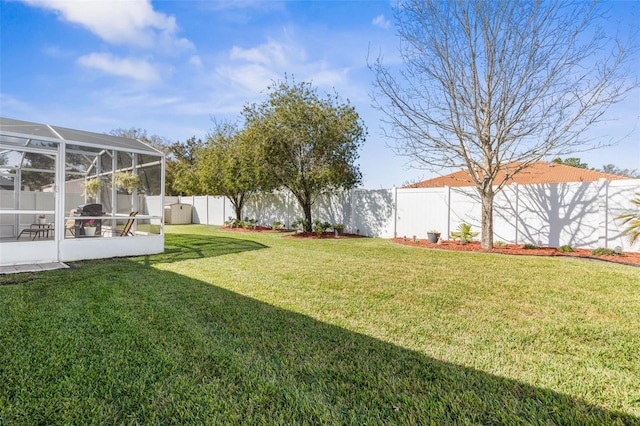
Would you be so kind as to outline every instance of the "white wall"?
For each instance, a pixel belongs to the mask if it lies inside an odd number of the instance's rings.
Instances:
[[[621,214],[634,210],[631,201],[640,190],[640,180],[603,181],[534,185],[510,185],[496,196],[494,206],[494,239],[515,244],[531,243],[555,247],[567,244],[577,248],[622,247],[624,251],[640,251],[640,243],[631,246],[617,217]],[[463,222],[470,223],[477,232],[481,230],[481,208],[480,199],[473,188],[445,188],[430,188],[375,190],[358,189],[323,197],[312,207],[313,218],[332,223],[344,223],[347,232],[384,238],[399,236],[425,238],[428,230],[440,231],[445,238]],[[288,225],[303,215],[294,197],[286,192],[253,196],[246,204],[243,216],[255,219],[262,225],[269,225],[276,220]],[[179,202],[193,204],[193,223],[220,225],[235,214],[232,205],[225,197],[203,196],[199,197],[180,197]],[[178,202],[170,197],[165,197],[165,203]]]

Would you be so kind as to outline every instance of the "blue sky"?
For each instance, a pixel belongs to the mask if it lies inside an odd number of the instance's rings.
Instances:
[[[366,188],[387,188],[433,176],[429,172],[408,168],[406,159],[393,155],[380,131],[380,113],[371,107],[372,75],[367,66],[367,54],[373,58],[382,53],[387,64],[396,64],[399,57],[390,1],[110,1],[27,1],[0,2],[0,116],[100,132],[133,127],[176,141],[184,141],[192,136],[204,138],[212,125],[212,119],[237,121],[244,104],[265,99],[267,86],[274,80],[282,80],[287,72],[298,81],[310,81],[322,92],[336,90],[343,99],[349,99],[364,120],[369,132],[359,160]],[[609,121],[593,129],[593,133],[621,141],[614,147],[577,155],[594,167],[612,163],[623,168],[640,168],[640,91],[636,90],[607,114]],[[612,2],[613,22],[620,18],[627,25],[640,26],[637,1]]]

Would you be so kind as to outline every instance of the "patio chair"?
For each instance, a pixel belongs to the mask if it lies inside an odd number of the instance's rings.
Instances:
[[[120,236],[134,236],[133,231],[132,233],[131,229],[135,220],[132,218],[138,214],[138,211],[134,211],[129,214],[129,219],[122,230],[120,234]]]
[[[34,241],[37,237],[41,238],[46,236],[48,239],[50,231],[53,231],[53,224],[32,224],[27,228],[22,230],[17,237],[18,241],[23,234],[33,235],[32,241],[33,239]]]
[[[65,236],[67,231],[69,231],[73,237],[74,235],[75,237],[75,219],[67,219],[65,223]],[[75,216],[77,209],[71,209],[69,213],[69,216]]]

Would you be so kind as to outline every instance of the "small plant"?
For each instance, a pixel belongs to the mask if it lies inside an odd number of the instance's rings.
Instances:
[[[416,236],[417,235],[413,235],[412,239],[413,243],[419,243],[419,241]]]
[[[226,222],[225,220],[225,226],[230,227],[228,228],[242,227],[242,221],[236,218],[231,217],[230,216]]]
[[[306,219],[298,218],[291,224],[293,230],[294,228],[297,232],[301,232],[307,229],[307,225],[308,223]]]
[[[538,247],[537,245],[530,243],[526,243],[521,246],[524,249],[537,249]]]
[[[248,217],[245,217],[244,221],[242,221],[241,225],[243,228],[250,229],[255,229],[257,225],[257,219],[253,219]]]
[[[95,220],[93,219],[89,219],[84,223],[84,227],[87,228],[92,228],[97,226],[97,224]]]
[[[557,248],[557,250],[561,252],[575,252],[574,248],[569,245],[563,245]]]
[[[636,198],[630,202],[639,208],[635,213],[629,213],[618,216],[618,219],[622,219],[622,223],[627,225],[625,232],[628,234],[630,243],[633,245],[636,241],[640,240],[640,193],[636,193]]]
[[[457,231],[451,233],[451,238],[454,240],[460,240],[462,244],[465,244],[472,241],[480,232],[471,232],[472,226],[462,222],[459,226]]]
[[[499,241],[499,240],[494,242],[494,247],[499,247],[503,248],[507,246],[507,245],[508,244],[503,241]]]
[[[47,216],[43,214],[39,214],[38,217],[38,219],[45,219],[46,217]]]
[[[332,227],[334,231],[335,235],[342,235],[344,231],[345,227],[345,225],[341,223],[335,223],[337,224],[333,224]]]
[[[622,254],[617,253],[616,250],[607,248],[598,248],[591,251],[591,254],[595,255],[614,256],[619,256]]]
[[[315,220],[312,229],[318,235],[316,236],[321,236],[326,230],[332,227],[332,225],[328,222],[323,222],[319,220]]]

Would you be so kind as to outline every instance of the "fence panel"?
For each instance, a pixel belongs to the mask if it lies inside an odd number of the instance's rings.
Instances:
[[[443,238],[447,235],[449,227],[448,220],[448,208],[449,188],[413,188],[411,189],[398,189],[396,197],[396,221],[395,234],[399,237],[411,237],[415,235],[418,238],[426,238],[427,231],[435,230],[441,233]]]

